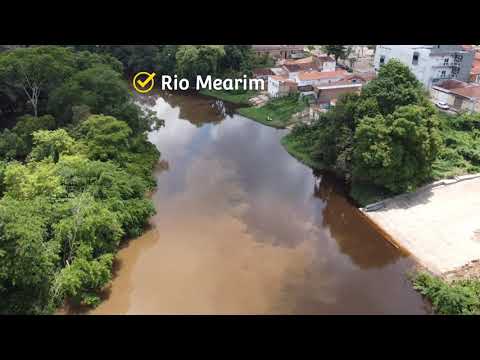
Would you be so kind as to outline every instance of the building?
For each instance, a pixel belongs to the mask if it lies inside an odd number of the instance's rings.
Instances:
[[[276,74],[270,69],[268,68],[257,68],[252,70],[253,77],[255,78],[263,81],[263,89],[267,90],[268,88],[268,77]]]
[[[320,104],[325,104],[330,105],[335,103],[340,96],[349,93],[355,93],[360,94],[363,85],[368,81],[359,75],[352,74],[336,82],[328,84],[320,85],[315,86],[314,90],[316,94],[317,102]]]
[[[252,45],[252,49],[256,55],[267,55],[273,58],[278,59],[283,59],[296,58],[299,54],[303,54],[305,45]]]
[[[480,83],[480,51],[477,50],[475,53],[474,60],[472,68],[470,75],[470,80],[471,82]]]
[[[299,86],[311,85],[313,86],[329,84],[335,82],[339,81],[350,74],[344,70],[336,70],[334,71],[300,71],[295,75],[294,79]]]
[[[298,92],[298,88],[297,84],[294,80],[280,76],[273,75],[268,77],[268,93],[270,97],[279,97],[286,96],[290,94]]]
[[[396,59],[407,65],[412,72],[423,85],[429,90],[432,86],[448,79],[456,79],[462,81],[469,81],[474,55],[474,49],[461,45],[377,45],[374,61],[374,67],[377,72],[383,64],[385,64],[391,59]]]
[[[295,66],[300,68],[300,70],[307,71],[314,71],[312,70],[321,71],[335,71],[336,63],[334,59],[329,56],[325,55],[313,55],[300,59],[293,60],[291,59],[287,59],[279,61],[279,63],[282,67]]]
[[[439,101],[447,103],[452,108],[460,112],[480,112],[480,84],[472,83],[468,83],[456,80],[448,80],[432,87],[430,91],[432,97],[435,101]]]

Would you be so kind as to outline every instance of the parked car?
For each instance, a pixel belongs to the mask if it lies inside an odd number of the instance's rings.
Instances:
[[[450,108],[448,104],[444,102],[440,101],[436,102],[435,105],[439,108],[444,110],[448,110]]]

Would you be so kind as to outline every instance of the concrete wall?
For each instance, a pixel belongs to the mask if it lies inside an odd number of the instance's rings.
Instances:
[[[432,88],[431,88],[430,92],[432,97],[435,101],[441,101],[446,103],[450,106],[453,106],[455,97],[451,94],[443,91]]]

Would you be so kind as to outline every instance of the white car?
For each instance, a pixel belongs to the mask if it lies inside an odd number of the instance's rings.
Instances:
[[[449,105],[447,103],[440,101],[436,102],[435,105],[439,108],[444,110],[448,110],[449,109]]]

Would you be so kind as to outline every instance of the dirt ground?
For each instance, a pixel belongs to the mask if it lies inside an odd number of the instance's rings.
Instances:
[[[365,213],[368,218],[389,234],[394,242],[407,251],[423,266],[434,273],[448,278],[480,276],[480,178],[476,178],[400,196],[385,201],[385,207],[379,210]]]

